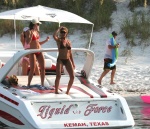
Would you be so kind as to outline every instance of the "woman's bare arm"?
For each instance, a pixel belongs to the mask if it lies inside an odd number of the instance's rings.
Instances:
[[[24,46],[24,42],[25,44],[24,39],[25,41],[24,36],[24,32],[22,32],[20,36],[20,40],[23,46]]]
[[[41,45],[45,43],[45,42],[49,41],[50,37],[49,36],[46,38],[47,39],[38,43]]]
[[[74,69],[75,67],[74,61],[73,58],[72,51],[70,49],[70,59],[72,63],[73,67]],[[70,40],[69,42],[68,42],[70,47],[72,47]]]
[[[27,44],[30,44],[32,40],[33,32],[30,30],[29,29],[26,33],[26,40]]]
[[[62,27],[60,27],[54,32],[53,37],[55,40],[56,41],[60,40],[59,39],[58,34],[60,30]]]
[[[70,59],[72,63],[73,67],[74,69],[75,67],[75,66],[73,58],[72,51],[70,51]]]

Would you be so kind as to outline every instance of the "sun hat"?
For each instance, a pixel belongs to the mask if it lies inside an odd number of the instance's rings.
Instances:
[[[30,21],[34,24],[38,24],[36,23],[41,24],[43,24],[37,19],[32,19],[32,21]]]
[[[23,30],[25,33],[28,29],[29,31],[29,27],[24,27]]]

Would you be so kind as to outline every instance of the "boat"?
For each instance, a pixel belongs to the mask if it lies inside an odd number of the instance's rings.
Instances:
[[[81,52],[86,53],[85,63],[81,72],[75,70],[75,79],[70,91],[69,95],[65,94],[69,77],[65,71],[62,75],[60,82],[59,90],[60,94],[55,94],[53,90],[26,89],[19,87],[11,87],[9,88],[2,83],[6,76],[12,75],[16,75],[19,80],[19,84],[26,85],[28,77],[21,75],[19,61],[22,57],[31,53],[42,52],[57,52],[56,48],[51,49],[29,50],[24,50],[16,52],[14,51],[0,52],[1,57],[3,57],[3,61],[8,60],[3,66],[0,70],[0,119],[1,122],[11,127],[14,127],[20,129],[41,129],[64,128],[101,128],[108,127],[112,128],[119,127],[129,127],[134,125],[134,121],[128,105],[125,99],[119,95],[115,93],[111,93],[107,88],[98,86],[98,84],[92,83],[88,80],[93,64],[94,58],[94,54],[91,50],[87,49],[79,48],[72,48],[72,52]],[[54,87],[54,82],[56,75],[50,73],[50,69],[45,78],[45,85],[50,87]],[[45,54],[46,61],[51,68],[56,62],[56,60],[47,54]],[[36,84],[40,84],[40,76],[34,76],[32,81],[32,85]]]
[[[41,129],[74,128],[111,128],[131,127],[135,125],[134,120],[127,103],[125,99],[121,96],[119,94],[113,93],[105,87],[103,87],[89,79],[93,65],[94,59],[94,52],[87,48],[72,48],[72,53],[82,53],[85,55],[83,67],[79,70],[75,69],[75,77],[74,82],[70,90],[69,95],[65,94],[69,78],[68,74],[64,67],[61,77],[59,88],[59,94],[54,93],[56,73],[56,62],[57,58],[48,53],[56,52],[57,54],[58,48],[52,48],[46,49],[42,49],[14,50],[6,50],[0,51],[1,66],[0,71],[0,122],[10,127],[13,127],[17,129]],[[46,73],[44,82],[44,86],[48,89],[29,88],[25,88],[28,80],[28,76],[21,76],[21,70],[20,61],[22,57],[29,54],[39,52],[43,52],[46,64],[45,69]],[[7,76],[12,76],[10,75],[15,75],[18,79],[19,86],[13,87],[14,86],[9,87],[3,83]],[[34,76],[32,80],[31,85],[35,86],[40,85],[40,76]]]

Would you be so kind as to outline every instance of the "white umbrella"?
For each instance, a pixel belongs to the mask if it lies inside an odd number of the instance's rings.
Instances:
[[[60,23],[79,23],[92,24],[92,33],[93,31],[94,24],[87,20],[75,14],[71,13],[70,12],[58,9],[51,8],[39,5],[38,6],[23,8],[11,10],[0,13],[0,19],[14,19],[15,36],[15,49],[16,47],[16,25],[15,20],[32,20],[33,18],[37,18],[41,21],[46,21],[55,22],[59,23],[60,26]],[[92,34],[91,32],[91,36],[92,38]],[[91,38],[90,39],[91,41]]]
[[[23,8],[11,10],[0,13],[0,19],[8,19],[25,20],[30,20],[34,18],[39,18],[40,21],[48,21],[62,23],[79,23],[94,24],[89,21],[75,14],[71,13],[70,12],[58,9],[51,8],[39,5],[38,6]]]

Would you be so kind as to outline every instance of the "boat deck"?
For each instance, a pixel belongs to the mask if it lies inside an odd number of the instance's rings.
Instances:
[[[47,87],[51,88],[52,90],[48,89],[49,90],[42,90],[35,88],[27,89],[20,87],[12,87],[8,90],[14,94],[18,95],[23,98],[28,99],[49,99],[72,99],[97,98],[105,98],[107,97],[106,93],[99,88],[94,86],[88,82],[85,78],[81,77],[75,77],[74,82],[70,90],[70,94],[68,95],[65,94],[67,89],[67,85],[69,80],[69,76],[67,75],[62,75],[61,79],[60,80],[59,90],[59,94],[55,94],[53,89],[52,88],[54,88],[56,75],[46,75],[44,82],[44,85]],[[22,87],[23,85],[25,86],[27,85],[28,77],[29,76],[17,76],[18,78],[18,82]],[[40,76],[34,76],[32,80],[31,85],[40,85]]]

